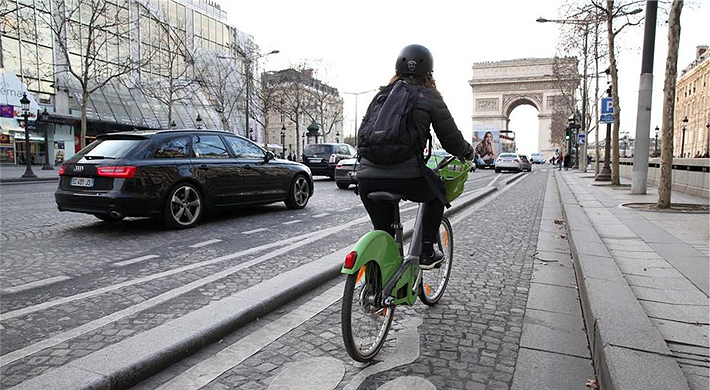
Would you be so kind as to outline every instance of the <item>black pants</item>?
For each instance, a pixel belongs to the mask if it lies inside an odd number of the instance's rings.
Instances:
[[[372,222],[374,229],[386,231],[394,237],[394,230],[392,226],[394,219],[393,204],[386,202],[376,202],[366,197],[370,193],[380,191],[394,192],[403,194],[410,201],[427,204],[424,217],[422,240],[426,242],[436,242],[439,227],[444,211],[444,204],[437,196],[424,177],[409,179],[359,179],[359,194]]]

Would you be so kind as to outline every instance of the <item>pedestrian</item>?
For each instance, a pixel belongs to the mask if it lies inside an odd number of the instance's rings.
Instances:
[[[568,170],[570,167],[571,158],[569,154],[566,154],[564,157],[563,162],[565,170]]]
[[[388,85],[381,88],[370,107],[377,107],[377,102],[385,101],[390,92],[397,88],[405,88],[410,91],[407,103],[412,104],[407,121],[408,133],[417,138],[402,140],[395,145],[359,142],[360,163],[357,174],[359,185],[359,194],[375,229],[385,231],[394,236],[394,212],[390,204],[374,201],[367,196],[372,192],[385,191],[400,193],[411,201],[424,203],[422,253],[419,263],[422,269],[433,269],[443,261],[444,256],[435,246],[446,200],[443,184],[439,178],[424,162],[424,150],[430,137],[430,126],[432,126],[444,149],[452,155],[469,160],[474,158],[474,149],[463,137],[436,86],[433,76],[433,56],[426,47],[419,45],[408,45],[400,53],[396,62],[395,73]],[[368,136],[368,125],[375,121],[369,107],[358,132],[358,140]],[[386,160],[388,156],[399,155],[404,146],[413,150],[406,150],[404,160],[385,165],[372,160]]]
[[[563,156],[564,156],[561,152],[560,154],[557,158],[558,171],[561,171],[563,162],[564,161]]]

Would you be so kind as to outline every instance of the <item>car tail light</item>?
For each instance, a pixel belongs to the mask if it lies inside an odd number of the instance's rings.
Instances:
[[[352,251],[346,256],[344,264],[345,268],[350,269],[352,269],[357,259],[357,253],[356,251]]]
[[[514,159],[514,162],[518,163],[521,161],[518,159]]]
[[[104,167],[97,167],[97,172],[99,176],[107,177],[122,178],[134,178],[137,168],[136,166],[106,166]]]
[[[343,166],[342,162],[338,162],[338,165],[337,163],[336,168],[342,168]]]
[[[61,165],[59,169],[58,175],[60,176],[64,175],[66,170],[66,166],[62,165]]]
[[[337,155],[335,154],[331,154],[330,159],[329,157],[329,162],[332,163],[337,162]]]
[[[497,161],[495,162],[500,162],[501,160],[501,158],[499,158],[495,160]]]

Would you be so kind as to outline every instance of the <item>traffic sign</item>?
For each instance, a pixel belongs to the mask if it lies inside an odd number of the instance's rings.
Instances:
[[[577,140],[577,144],[578,144],[582,145],[586,143],[586,134],[577,134],[578,139]]]
[[[614,115],[612,114],[602,114],[600,118],[600,122],[603,123],[609,124],[614,122]]]
[[[611,97],[602,97],[601,102],[601,111],[602,115],[606,114],[610,114],[613,115],[614,113],[613,101]]]

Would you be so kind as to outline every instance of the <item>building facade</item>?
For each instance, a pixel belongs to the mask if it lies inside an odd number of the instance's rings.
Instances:
[[[49,160],[50,165],[58,164],[78,151],[82,110],[87,112],[86,142],[103,133],[126,130],[156,128],[215,128],[247,136],[246,96],[243,92],[253,83],[244,75],[256,73],[254,57],[257,50],[252,37],[229,25],[226,14],[217,3],[209,0],[102,0],[90,2],[83,0],[5,0],[0,29],[0,69],[18,76],[25,90],[49,116],[30,127],[30,148],[35,164]],[[15,118],[1,118],[0,157],[5,162],[16,162],[24,147],[24,127]]]
[[[710,55],[707,45],[697,46],[695,60],[683,70],[676,83],[676,96],[674,122],[673,153],[674,157],[684,158],[705,157],[710,157]]]
[[[343,142],[343,108],[344,102],[337,89],[330,86],[314,77],[313,69],[286,69],[279,71],[266,72],[262,76],[261,94],[264,113],[265,143],[269,149],[287,158],[289,156],[299,161],[306,144],[314,143]]]

